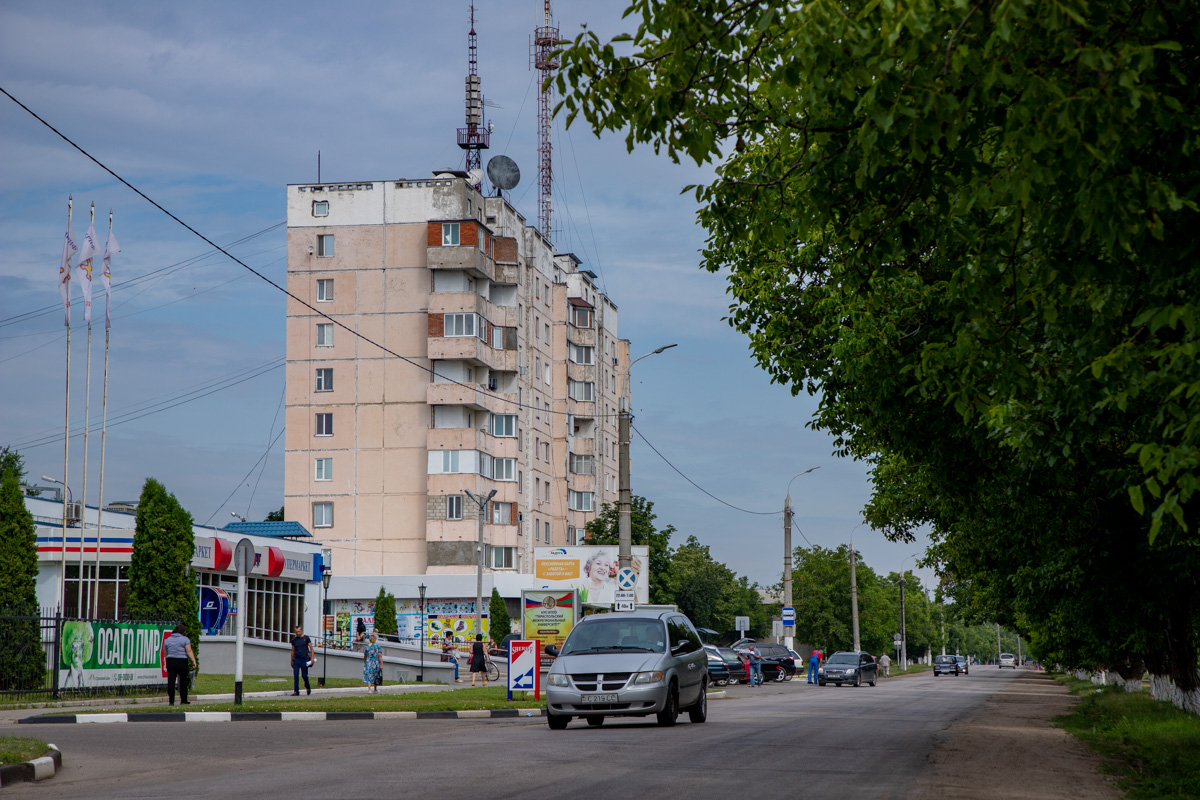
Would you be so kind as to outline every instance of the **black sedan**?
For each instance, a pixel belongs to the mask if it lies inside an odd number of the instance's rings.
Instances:
[[[747,681],[749,677],[749,672],[745,661],[734,649],[727,647],[717,647],[717,651],[724,661],[730,674],[727,679],[729,684],[736,684],[741,681]]]
[[[875,686],[878,679],[878,666],[873,656],[868,653],[852,651],[839,651],[829,656],[818,670],[818,685],[825,686],[828,682],[840,686],[845,682],[857,687],[864,683]]]
[[[797,671],[797,666],[789,650],[783,644],[765,643],[760,643],[755,645],[762,657],[762,666],[763,680],[781,682],[792,679]]]
[[[707,666],[709,678],[710,685],[726,685],[730,679],[730,669],[716,646],[710,645],[705,645],[704,648],[708,656]]]

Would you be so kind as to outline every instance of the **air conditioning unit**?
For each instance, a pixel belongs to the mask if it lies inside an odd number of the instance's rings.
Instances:
[[[68,524],[72,524],[79,523],[82,518],[82,502],[77,501],[75,502],[70,502],[66,504],[66,520]]]

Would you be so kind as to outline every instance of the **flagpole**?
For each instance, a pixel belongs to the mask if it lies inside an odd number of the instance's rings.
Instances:
[[[90,367],[92,347],[92,329],[90,317],[90,306],[84,305],[87,316],[87,343],[85,377],[85,397],[84,458],[82,478],[80,531],[80,540],[78,557],[79,575],[79,590],[77,600],[77,618],[83,618],[84,607],[83,602],[84,587],[90,583],[84,580],[84,553],[86,529],[86,510],[89,432],[90,424]],[[88,237],[90,237],[94,228],[94,201],[91,206],[91,212]],[[92,258],[88,257],[86,267],[82,262],[79,266],[85,273],[89,271]]]
[[[65,613],[65,599],[66,579],[65,575],[66,561],[67,498],[66,491],[69,474],[69,404],[71,335],[70,316],[70,266],[67,245],[64,242],[64,257],[66,271],[64,275],[60,275],[60,282],[65,281],[66,291],[64,298],[65,306],[65,323],[67,331],[66,366],[65,411],[63,499],[63,513],[60,570],[60,609]],[[71,240],[72,198],[69,194],[68,210],[67,241]]]
[[[93,617],[97,619],[99,615],[98,606],[101,542],[101,525],[103,506],[103,494],[106,446],[106,418],[110,333],[108,320],[109,316],[106,300],[106,315],[105,348],[103,380],[102,423],[101,442],[101,456],[96,534],[95,569],[95,589],[93,595]],[[104,260],[104,275],[107,275],[109,254],[107,243]],[[109,222],[109,241],[112,241],[112,231],[113,213],[110,207]],[[115,606],[113,617],[117,616]]]

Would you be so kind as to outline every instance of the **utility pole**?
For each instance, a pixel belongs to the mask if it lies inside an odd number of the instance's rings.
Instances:
[[[901,624],[901,669],[907,672],[906,628],[905,597],[905,576],[902,571],[900,582],[900,602]]]
[[[1000,627],[998,623],[996,624],[997,642],[997,664],[999,664],[999,660],[1001,652],[1000,631]]]
[[[793,513],[790,494],[790,488],[792,481],[821,467],[816,466],[797,474],[789,481],[784,508],[784,549],[783,572],[783,608],[793,608],[793,553],[791,541],[791,526]],[[794,644],[794,620],[791,626],[785,620],[784,625],[784,644],[790,651]]]
[[[853,639],[853,648],[855,652],[860,651],[860,639],[859,616],[857,587],[855,567],[856,559],[853,541],[853,532],[852,530],[850,541],[850,567],[851,589],[852,617]]]
[[[465,492],[471,500],[478,505],[479,514],[478,518],[477,571],[476,621],[475,626],[477,634],[482,634],[482,593],[484,550],[484,525],[486,505],[497,492],[496,488],[492,489],[487,496],[481,499],[477,497],[469,489]],[[424,648],[424,644],[422,640],[422,653]]]

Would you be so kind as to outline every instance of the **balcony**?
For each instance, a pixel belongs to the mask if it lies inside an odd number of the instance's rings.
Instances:
[[[475,245],[459,245],[457,246],[431,246],[427,248],[427,265],[429,269],[440,269],[465,270],[476,277],[480,277],[495,281],[495,266],[493,261]]]
[[[441,337],[431,336],[428,340],[428,357],[432,360],[463,360],[474,366],[485,366],[496,371],[511,371],[511,367],[506,370],[504,355],[510,351],[497,351],[475,336]],[[513,355],[515,364],[515,351]]]
[[[477,292],[434,292],[429,295],[429,312],[434,313],[453,313],[474,312],[488,319],[493,317],[491,304]]]
[[[473,410],[488,411],[495,413],[513,413],[514,404],[499,399],[496,392],[485,392],[487,385],[480,385],[478,389],[453,383],[445,382],[427,384],[427,403],[431,405],[461,405]],[[516,400],[516,393],[509,395],[501,395]]]

